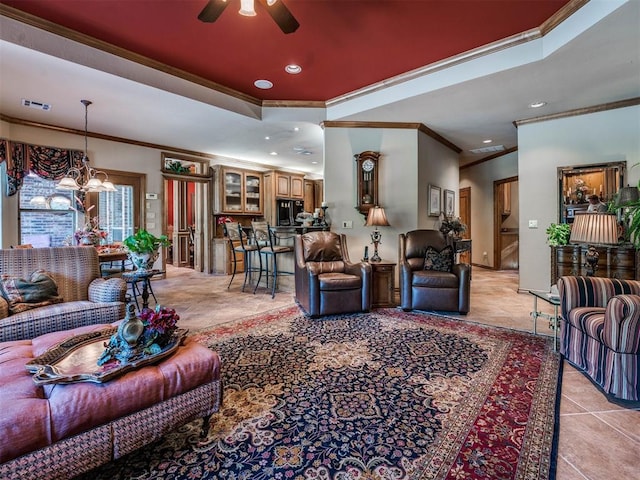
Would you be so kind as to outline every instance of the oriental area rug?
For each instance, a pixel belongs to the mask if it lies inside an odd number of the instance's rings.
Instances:
[[[213,417],[207,438],[200,438],[201,421],[192,422],[149,446],[85,475],[87,479],[286,479],[299,480],[426,479],[545,480],[555,478],[556,432],[561,361],[549,338],[432,315],[385,309],[363,314],[334,315],[316,319],[306,318],[296,306],[248,318],[193,335],[195,339],[220,353],[223,373],[223,405]]]

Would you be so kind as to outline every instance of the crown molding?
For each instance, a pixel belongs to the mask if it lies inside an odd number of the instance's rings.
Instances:
[[[513,124],[517,127],[524,125],[541,122],[583,115],[632,106],[640,105],[640,97],[636,97],[634,98],[601,104],[593,106],[585,107],[562,112],[519,120],[514,121]]]
[[[262,100],[201,77],[125,49],[38,17],[0,3],[0,15],[79,43],[105,52],[164,73],[216,91],[258,106],[262,106]]]
[[[500,152],[495,153],[477,160],[461,166],[458,168],[461,170],[469,168],[505,155],[518,151],[518,147],[514,146],[506,149]]]
[[[414,122],[376,122],[354,121],[325,121],[320,124],[322,128],[376,128],[399,129],[414,129],[423,133],[459,154],[462,152],[462,149],[445,138],[422,123]]]
[[[217,159],[221,158],[220,156],[199,152],[181,148],[145,142],[119,137],[92,132],[87,132],[87,137],[127,144],[142,147],[155,149],[188,155],[208,159]],[[45,129],[58,132],[83,136],[85,135],[84,130],[81,130],[25,120],[5,115],[0,113],[0,121],[4,121],[12,124]]]

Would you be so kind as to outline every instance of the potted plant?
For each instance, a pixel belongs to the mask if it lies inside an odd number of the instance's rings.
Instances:
[[[563,246],[568,244],[570,239],[571,231],[571,225],[563,223],[559,224],[552,223],[546,230],[547,238],[547,243],[551,246]]]
[[[170,241],[166,235],[161,235],[159,238],[144,229],[138,229],[135,234],[128,237],[122,242],[127,249],[130,258],[135,267],[140,270],[150,270],[158,257],[160,246],[166,247],[170,245]]]

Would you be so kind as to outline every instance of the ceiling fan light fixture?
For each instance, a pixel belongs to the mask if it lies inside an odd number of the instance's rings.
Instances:
[[[241,0],[241,7],[239,11],[239,14],[245,16],[256,16],[256,14],[254,6],[254,0]]]

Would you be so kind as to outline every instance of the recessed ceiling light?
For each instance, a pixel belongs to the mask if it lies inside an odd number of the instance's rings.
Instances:
[[[270,140],[270,137],[269,136],[265,136],[265,140]]]
[[[545,106],[547,103],[543,101],[536,101],[529,104],[530,109],[531,108],[539,108]]]
[[[278,153],[274,151],[272,151],[271,153],[270,151],[270,155],[274,156],[278,155]]]
[[[294,127],[293,131],[294,130],[296,132],[297,132],[301,129],[298,127]]]
[[[482,141],[484,142],[483,143],[487,144],[492,142],[492,140],[490,139],[486,139]]]
[[[273,87],[273,83],[267,80],[263,79],[259,79],[254,82],[254,84],[257,88],[264,89],[269,89]]]
[[[318,164],[318,162],[317,161],[313,161],[310,163],[314,164]]]
[[[298,74],[302,71],[302,67],[296,64],[288,64],[290,65],[286,65],[285,70],[287,73],[292,74]]]

